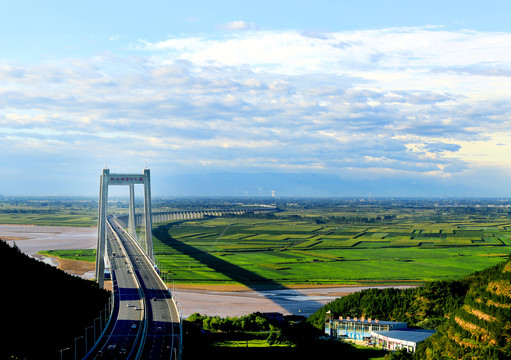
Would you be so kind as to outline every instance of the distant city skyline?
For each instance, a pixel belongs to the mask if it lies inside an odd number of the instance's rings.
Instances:
[[[511,46],[510,2],[503,1],[379,1],[260,1],[256,3],[191,1],[178,4],[166,1],[93,1],[73,3],[53,0],[2,3],[0,27],[0,173],[0,195],[97,195],[100,174],[105,165],[117,172],[140,172],[147,165],[151,170],[155,195],[260,195],[263,191],[288,196],[511,196]]]

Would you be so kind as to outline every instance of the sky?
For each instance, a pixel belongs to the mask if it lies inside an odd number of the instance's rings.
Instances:
[[[511,1],[404,1],[398,0],[324,1],[132,1],[5,1],[0,6],[0,195],[97,195],[101,170],[106,166],[114,173],[140,173],[150,167],[155,195],[269,195],[272,189],[285,196],[511,196],[511,72]]]

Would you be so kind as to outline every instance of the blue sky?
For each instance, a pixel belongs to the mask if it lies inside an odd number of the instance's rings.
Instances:
[[[270,174],[275,183],[265,185],[268,195],[271,188],[285,195],[364,195],[364,188],[352,194],[346,184],[362,183],[371,195],[464,196],[511,196],[508,183],[511,173],[511,24],[507,19],[511,6],[507,1],[262,1],[254,2],[226,1],[149,2],[129,1],[4,1],[0,6],[0,147],[1,158],[0,195],[96,195],[100,170],[107,164],[112,172],[141,171],[147,164],[160,182],[173,176],[221,178],[222,174],[253,174],[255,179]],[[217,184],[204,194],[261,194],[256,180],[245,187]],[[193,191],[167,190],[162,186],[154,192],[164,195],[193,195]],[[399,193],[399,186],[388,193],[388,183],[410,185],[406,193]],[[309,179],[303,186],[294,186],[292,174]],[[313,192],[328,182],[328,193]]]

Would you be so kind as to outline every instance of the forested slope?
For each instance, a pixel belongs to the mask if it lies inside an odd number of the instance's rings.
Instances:
[[[318,328],[323,328],[326,312],[330,310],[335,316],[363,317],[384,320],[407,322],[411,326],[434,329],[445,320],[444,315],[453,311],[463,304],[464,298],[469,288],[469,282],[465,279],[457,281],[434,281],[419,287],[400,290],[392,288],[382,289],[369,289],[339,298],[325,305],[309,317],[308,321]]]
[[[323,307],[309,317],[308,321],[318,328],[323,328],[325,315],[329,309],[335,316],[367,317],[376,318],[382,320],[403,321],[412,327],[419,327],[439,330],[435,334],[420,344],[414,358],[423,360],[430,359],[511,359],[511,262],[509,260],[456,281],[439,281],[431,282],[419,287],[401,290],[395,289],[369,289],[337,299]]]
[[[416,359],[511,359],[511,260],[499,265],[474,274],[469,277],[470,285],[468,293],[462,306],[456,311],[450,314],[446,323],[442,325],[437,333],[428,339],[420,346],[416,355]]]
[[[0,299],[2,334],[0,345],[0,359],[14,358],[21,359],[58,359],[60,349],[71,348],[67,352],[73,352],[74,337],[84,336],[85,328],[93,324],[93,319],[98,317],[109,297],[109,292],[98,288],[96,283],[72,276],[52,266],[31,258],[21,252],[15,247],[11,247],[5,241],[0,241],[0,272],[2,276],[2,295]],[[80,350],[84,348],[84,339],[78,339]],[[89,341],[93,334],[89,329]]]

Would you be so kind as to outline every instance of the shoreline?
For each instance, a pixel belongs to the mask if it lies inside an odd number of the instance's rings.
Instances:
[[[45,258],[49,258],[53,260],[57,263],[57,268],[73,275],[82,276],[86,273],[95,270],[95,263],[85,261],[66,259],[60,258],[55,256],[47,255],[43,255],[38,253],[33,256],[40,260]]]
[[[44,261],[44,259],[50,259],[56,262],[57,268],[69,274],[80,277],[87,280],[91,280],[91,278],[86,276],[87,273],[95,272],[95,263],[77,260],[64,259],[53,256],[47,255],[35,254],[33,257],[41,261]],[[106,290],[113,291],[113,286],[111,280],[105,280],[104,287]]]

